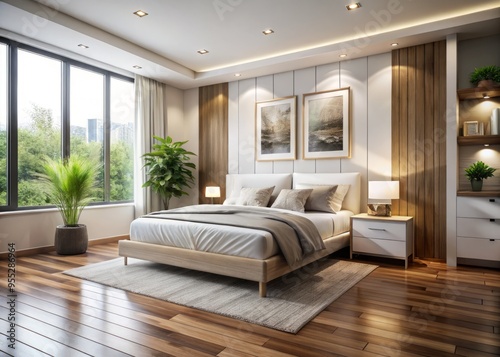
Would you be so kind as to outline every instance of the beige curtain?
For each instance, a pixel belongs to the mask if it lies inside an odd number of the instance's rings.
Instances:
[[[143,167],[144,162],[142,157],[145,153],[150,152],[154,141],[153,136],[166,137],[166,128],[164,106],[164,91],[165,85],[152,79],[136,75],[135,80],[135,126],[136,130],[135,151],[134,190],[135,216],[137,217],[150,212],[162,209],[161,199],[148,188],[143,188],[142,185],[146,180],[146,176]]]

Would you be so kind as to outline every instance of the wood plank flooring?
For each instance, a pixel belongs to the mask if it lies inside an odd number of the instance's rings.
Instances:
[[[0,260],[0,356],[206,356],[235,357],[258,356],[500,356],[500,270],[466,267],[451,268],[442,263],[427,261],[415,261],[406,271],[398,261],[376,261],[358,257],[358,261],[378,264],[380,267],[328,307],[295,335],[184,307],[67,276],[60,272],[64,270],[117,257],[117,243],[90,246],[87,254],[75,256],[59,256],[54,253],[49,253],[17,258],[15,311],[16,331],[15,350],[8,347],[9,313],[6,260]],[[336,258],[348,259],[343,251]]]

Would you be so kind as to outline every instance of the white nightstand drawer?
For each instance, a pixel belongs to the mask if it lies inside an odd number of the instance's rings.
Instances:
[[[493,218],[500,219],[500,197],[457,197],[457,217],[482,218]]]
[[[490,221],[490,219],[480,218],[457,218],[457,236],[468,237],[485,238],[489,239],[490,238],[500,239],[500,219],[495,219],[494,221]]]
[[[384,239],[370,239],[359,237],[353,236],[353,251],[357,253],[366,253],[401,258],[405,258],[409,255],[406,255],[406,243],[402,241],[392,241]]]
[[[457,257],[464,258],[480,259],[485,260],[500,261],[500,239],[492,241],[485,239],[479,238],[457,237]]]
[[[362,237],[367,237],[371,238],[391,240],[404,241],[406,240],[406,222],[397,222],[385,220],[384,221],[364,219],[365,220],[359,220],[355,219],[353,222],[353,236]]]

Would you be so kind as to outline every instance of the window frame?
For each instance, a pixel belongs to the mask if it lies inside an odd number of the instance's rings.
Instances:
[[[56,207],[52,205],[36,206],[25,206],[19,207],[18,202],[18,110],[18,50],[20,49],[61,61],[62,67],[61,82],[61,152],[63,157],[68,157],[70,153],[70,66],[98,73],[104,76],[103,92],[104,98],[104,131],[103,148],[104,170],[104,201],[91,202],[92,206],[134,202],[134,200],[110,201],[111,180],[110,175],[110,169],[111,159],[110,155],[111,145],[110,133],[111,115],[111,77],[124,81],[134,83],[134,78],[120,74],[38,48],[0,36],[0,43],[7,45],[7,173],[7,205],[0,205],[0,212],[44,209]]]

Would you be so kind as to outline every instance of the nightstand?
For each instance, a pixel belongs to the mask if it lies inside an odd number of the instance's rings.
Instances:
[[[405,260],[405,270],[408,266],[409,257],[413,255],[413,217],[403,216],[381,217],[383,216],[373,216],[365,214],[359,214],[351,217],[351,233],[350,256],[352,260],[353,254],[362,254],[379,256]]]

